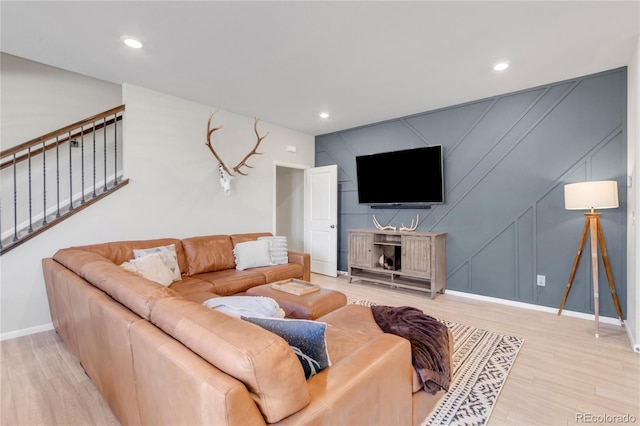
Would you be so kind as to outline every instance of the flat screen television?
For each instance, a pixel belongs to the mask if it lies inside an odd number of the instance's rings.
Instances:
[[[359,203],[375,206],[422,206],[444,203],[444,183],[442,145],[431,146],[358,156],[356,158],[358,197]]]

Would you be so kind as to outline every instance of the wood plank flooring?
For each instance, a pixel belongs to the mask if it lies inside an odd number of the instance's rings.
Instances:
[[[640,424],[640,355],[632,351],[625,329],[618,325],[600,324],[600,338],[594,338],[594,321],[508,306],[447,294],[439,295],[433,300],[423,293],[358,282],[348,283],[347,278],[335,279],[315,275],[312,281],[341,291],[349,295],[377,303],[395,306],[408,305],[417,307],[432,316],[524,338],[525,342],[518,356],[489,419],[489,425],[560,425],[586,424],[587,415],[601,416],[629,415],[637,419],[632,424]]]
[[[115,425],[119,424],[107,405],[76,359],[61,341],[55,331],[45,332],[0,342],[0,391],[1,395],[0,416],[0,425]]]
[[[423,293],[368,284],[350,283],[344,278],[335,279],[313,274],[312,281],[355,297],[393,306],[408,305],[414,306],[433,316],[498,332],[523,337],[525,341],[490,417],[489,425],[566,425],[596,423],[586,421],[587,416],[610,416],[605,424],[616,424],[614,416],[632,416],[640,426],[640,356],[631,350],[625,329],[617,325],[601,324],[600,339],[595,339],[593,321],[574,318],[444,294],[432,299]],[[0,388],[1,394],[0,425],[116,425],[117,421],[82,368],[53,331],[0,342]]]

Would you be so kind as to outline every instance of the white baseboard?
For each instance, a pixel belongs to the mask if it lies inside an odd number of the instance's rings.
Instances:
[[[445,290],[446,294],[447,294],[490,302],[527,309],[557,314],[558,309],[550,307],[527,303],[492,297],[452,290]],[[562,315],[594,321],[595,315],[591,314],[567,310],[563,310]],[[599,316],[599,322],[620,325],[620,320],[617,318]]]
[[[557,314],[558,309],[539,305],[486,296],[465,292],[445,289],[445,293],[451,295],[484,301],[511,306],[527,309]],[[594,321],[596,316],[590,314],[567,310],[563,310],[562,315]],[[625,327],[633,351],[640,354],[640,342],[635,342],[632,331],[625,320]],[[599,316],[599,321],[608,324],[620,325],[620,319],[616,318]],[[349,274],[344,271],[338,271],[339,276],[346,276]]]
[[[640,353],[640,345],[639,343],[635,341],[632,330],[630,328],[627,323],[626,329],[628,337],[631,344],[632,348],[636,353]]]
[[[42,332],[47,331],[54,329],[53,324],[51,323],[41,325],[27,328],[0,334],[0,341],[21,337]]]

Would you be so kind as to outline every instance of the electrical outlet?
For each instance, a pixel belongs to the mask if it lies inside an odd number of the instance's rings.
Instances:
[[[546,276],[542,275],[537,275],[537,286],[546,286]]]

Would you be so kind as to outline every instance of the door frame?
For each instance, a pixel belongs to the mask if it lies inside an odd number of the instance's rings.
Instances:
[[[273,183],[272,206],[272,234],[276,236],[277,222],[277,168],[280,167],[301,170],[305,170],[313,167],[311,166],[274,160],[273,163]],[[304,215],[304,208],[302,213]]]

